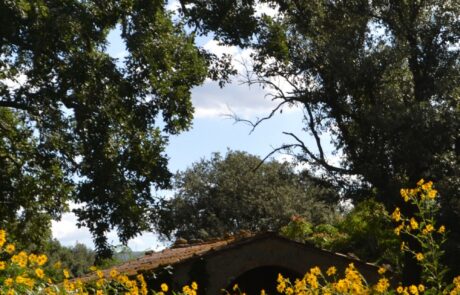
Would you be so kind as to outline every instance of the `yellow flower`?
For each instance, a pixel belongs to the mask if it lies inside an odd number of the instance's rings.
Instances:
[[[401,231],[404,227],[404,223],[398,226],[394,229],[395,234],[399,236]]]
[[[419,293],[418,290],[417,286],[413,285],[412,284],[409,288],[410,293],[415,295]]]
[[[286,284],[284,280],[280,282],[279,282],[277,286],[277,290],[280,294],[281,293],[286,289]]]
[[[163,283],[160,287],[163,292],[167,292],[168,290],[169,289],[167,284]]]
[[[43,266],[47,261],[48,259],[46,255],[45,254],[41,254],[41,256],[40,254],[37,260],[37,264],[40,266]]]
[[[416,254],[416,258],[418,261],[422,261],[424,259],[424,255],[422,253],[418,253]]]
[[[321,274],[321,271],[319,267],[315,267],[310,269],[311,274],[315,275],[317,276]]]
[[[307,273],[305,277],[305,278],[309,285],[314,289],[318,288],[318,281],[316,276],[312,273]]]
[[[381,267],[378,269],[378,273],[381,275],[385,274],[386,270],[386,268],[385,267]]]
[[[332,275],[336,274],[337,270],[336,267],[332,266],[330,267],[329,267],[327,271],[326,270],[326,274],[329,276],[333,276]]]
[[[262,289],[260,293],[260,295],[266,295],[266,293],[264,289]]]
[[[12,278],[7,278],[6,280],[5,278],[4,284],[5,286],[10,287],[13,285],[14,281]]]
[[[1,247],[5,244],[6,240],[6,234],[5,230],[0,230],[0,247]]]
[[[439,227],[441,228],[438,229],[438,233],[444,233],[445,231],[445,226],[443,225]]]
[[[103,295],[103,293],[104,295],[103,290],[97,290],[96,293],[96,295]]]
[[[433,189],[432,189],[428,191],[427,194],[428,198],[432,200],[436,197],[437,193],[437,191]]]
[[[422,233],[425,235],[432,232],[433,230],[434,232],[434,228],[433,225],[429,224],[423,229]]]
[[[281,274],[280,272],[277,277],[277,282],[279,283],[283,281],[284,281],[284,279],[282,275]]]
[[[100,270],[97,270],[96,273],[99,279],[103,278],[104,277],[104,273]]]
[[[409,198],[408,190],[406,189],[402,189],[401,188],[400,193],[403,198],[405,202],[408,202]]]
[[[0,261],[0,270],[4,270],[6,267],[6,262],[2,261]]]
[[[21,251],[21,252],[11,257],[11,261],[16,264],[22,268],[24,268],[27,266],[28,256],[26,252],[25,251]]]
[[[30,262],[31,263],[33,264],[37,262],[38,258],[37,255],[33,254],[30,254],[28,258]]]
[[[191,287],[193,290],[197,290],[198,288],[198,284],[196,282],[192,282]]]
[[[416,185],[419,186],[423,185],[424,183],[424,179],[423,178],[419,180]]]
[[[70,277],[69,271],[66,269],[64,269],[63,272],[64,277],[67,279]]]
[[[38,268],[34,270],[36,271],[35,272],[36,276],[42,279],[43,279],[45,275],[43,270],[39,268]]]
[[[110,277],[112,278],[116,278],[118,275],[118,271],[116,269],[112,269],[110,272]]]
[[[378,282],[376,286],[375,287],[376,291],[380,293],[383,293],[388,289],[389,285],[388,279],[385,278],[381,278]]]
[[[418,228],[418,222],[413,218],[411,218],[410,221],[410,227],[414,230]]]
[[[401,220],[401,216],[400,209],[397,207],[392,214],[392,219],[396,221],[397,222],[399,222]]]
[[[9,254],[12,254],[15,250],[15,245],[13,244],[9,244],[5,247],[5,251]]]
[[[419,284],[418,289],[420,292],[424,292],[425,290],[425,286],[423,284]]]

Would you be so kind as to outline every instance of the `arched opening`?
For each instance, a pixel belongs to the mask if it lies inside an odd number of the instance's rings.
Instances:
[[[302,277],[302,275],[294,271],[287,268],[274,265],[265,266],[254,268],[245,272],[232,281],[230,285],[226,289],[232,294],[234,293],[232,289],[235,284],[238,284],[240,290],[244,292],[249,295],[259,295],[261,290],[263,289],[269,294],[277,294],[276,290],[278,273],[281,273],[285,277],[290,278],[293,283],[296,278]]]

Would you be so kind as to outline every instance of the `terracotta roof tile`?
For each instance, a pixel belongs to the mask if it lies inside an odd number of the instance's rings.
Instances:
[[[169,248],[159,252],[152,252],[145,255],[134,260],[128,261],[118,266],[114,267],[116,269],[120,272],[130,276],[146,270],[149,270],[164,266],[175,264],[197,256],[200,256],[211,251],[220,249],[242,239],[241,237],[232,236],[224,239],[209,241],[197,244],[184,244],[174,248]],[[109,272],[109,269],[104,272]]]
[[[235,246],[255,239],[264,238],[268,236],[276,236],[276,237],[302,246],[320,251],[332,256],[341,256],[352,261],[374,267],[374,265],[367,264],[346,255],[338,253],[334,253],[320,249],[308,244],[302,244],[280,237],[273,233],[267,233],[263,234],[248,234],[236,236],[232,236],[224,239],[213,240],[197,244],[184,244],[158,252],[151,252],[134,260],[128,261],[118,266],[103,271],[108,277],[110,270],[115,269],[124,274],[131,276],[143,271],[152,270],[161,267],[183,262],[189,259],[197,257],[231,246]],[[80,279],[87,280],[92,280],[95,275],[89,275]]]

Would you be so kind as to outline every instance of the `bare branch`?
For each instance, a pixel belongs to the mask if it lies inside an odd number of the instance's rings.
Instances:
[[[283,150],[287,150],[298,145],[295,144],[286,144],[274,149],[262,159],[258,165],[252,170],[255,171],[269,158],[276,153]]]
[[[324,153],[321,142],[321,139],[316,129],[316,125],[314,119],[313,113],[309,104],[308,103],[304,103],[304,105],[307,111],[308,117],[308,124],[309,128],[313,135],[315,139],[316,145],[318,149],[320,156],[321,159],[324,159]]]
[[[245,123],[252,127],[249,133],[250,135],[255,130],[257,126],[261,124],[262,122],[267,120],[273,117],[276,113],[276,112],[282,108],[282,106],[288,103],[292,103],[295,99],[286,99],[278,104],[275,108],[272,109],[270,113],[266,116],[261,118],[257,118],[255,121],[247,120],[249,119],[244,119],[240,117],[233,112],[230,114],[226,115],[226,117],[234,119],[236,123],[241,123],[239,122]]]
[[[337,172],[343,174],[353,174],[353,171],[348,169],[343,168],[334,166],[329,164],[325,158],[320,156],[320,157],[316,156],[304,143],[303,141],[298,138],[295,134],[288,132],[284,132],[282,133],[293,137],[297,142],[296,147],[300,147],[312,160],[327,170],[331,172]]]

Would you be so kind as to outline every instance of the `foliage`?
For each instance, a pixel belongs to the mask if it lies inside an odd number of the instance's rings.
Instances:
[[[415,252],[403,243],[400,249],[415,256],[423,268],[422,282],[408,286],[392,286],[386,268],[382,267],[377,270],[381,278],[373,285],[369,284],[352,263],[345,270],[343,276],[339,276],[337,268],[331,265],[324,273],[319,267],[313,267],[301,279],[297,279],[293,282],[279,274],[277,281],[277,291],[281,294],[291,295],[312,294],[399,294],[412,295],[425,294],[429,295],[448,294],[460,294],[460,276],[453,279],[453,283],[446,285],[444,279],[445,267],[440,264],[440,259],[443,254],[439,247],[446,241],[446,231],[444,225],[438,226],[434,217],[439,207],[437,191],[432,188],[432,182],[425,182],[421,180],[414,189],[401,189],[401,195],[404,201],[413,204],[417,209],[415,216],[405,216],[398,207],[390,217],[397,223],[394,233],[398,236],[403,233],[412,235],[419,243],[421,247],[421,252]],[[5,231],[0,230],[0,253],[1,257],[0,266],[0,294],[14,295],[19,294],[95,294],[99,295],[108,294],[114,294],[147,295],[149,291],[146,282],[141,274],[137,275],[135,279],[131,279],[114,269],[103,271],[93,268],[94,273],[85,280],[69,280],[69,272],[65,269],[60,272],[60,278],[63,284],[56,284],[59,280],[50,277],[42,268],[46,264],[48,259],[46,255],[29,254],[24,251],[17,253],[14,244],[8,243]],[[197,295],[198,285],[195,281],[190,284],[183,287],[182,292],[177,293],[169,289],[167,284],[161,284],[159,291],[152,290],[151,294],[158,295],[172,294],[181,295]],[[236,294],[244,294],[236,284],[232,291]],[[266,295],[265,291],[261,290],[261,295]]]
[[[273,90],[274,99],[279,99],[282,104],[297,104],[305,108],[305,127],[319,144],[317,153],[302,143],[299,137],[294,137],[294,147],[300,148],[303,160],[335,174],[364,176],[364,182],[373,185],[379,198],[393,198],[402,183],[415,183],[423,174],[445,180],[458,169],[458,141],[459,113],[458,103],[460,71],[458,60],[460,49],[456,45],[460,38],[459,4],[437,0],[429,1],[309,1],[305,2],[272,0],[260,1],[251,0],[229,2],[222,6],[201,0],[182,0],[184,17],[202,33],[215,32],[221,42],[249,47],[254,50],[252,70],[248,83],[258,83]],[[340,167],[329,165],[320,144],[321,134],[324,130],[332,133],[337,150],[341,150],[345,156]],[[256,7],[260,2],[270,5],[278,12],[272,16],[256,14]],[[275,86],[273,81],[275,77],[286,81],[291,87],[286,91]],[[440,165],[447,165],[444,172],[437,171]],[[228,19],[238,20],[231,24]],[[236,26],[245,28],[234,30]]]
[[[1,0],[0,5],[0,152],[0,226],[8,229],[18,238],[27,237],[41,244],[50,237],[50,219],[57,220],[68,208],[69,200],[79,205],[74,211],[78,217],[78,225],[88,227],[93,236],[100,258],[109,255],[110,251],[105,234],[115,228],[121,241],[125,242],[148,227],[146,212],[153,202],[151,190],[168,188],[171,175],[167,168],[167,156],[163,153],[170,134],[176,134],[190,127],[193,113],[190,96],[191,88],[202,83],[207,73],[208,61],[194,44],[193,35],[187,34],[180,23],[173,23],[171,13],[166,10],[166,2],[134,0],[118,1],[41,1],[29,0],[11,1]],[[126,47],[126,56],[121,59],[112,58],[106,51],[108,34],[116,29],[120,33]]]
[[[364,261],[372,261],[379,264],[386,263],[396,267],[400,264],[401,256],[399,246],[399,239],[394,236],[391,222],[387,218],[388,214],[383,205],[373,200],[368,200],[360,203],[356,206],[342,218],[338,219],[333,224],[319,224],[314,226],[303,218],[296,217],[292,218],[289,224],[281,228],[280,234],[300,242],[309,242],[321,248],[336,252],[345,253],[358,257]],[[400,269],[393,269],[396,273]]]
[[[416,206],[418,210],[414,217],[405,217],[397,207],[392,214],[393,221],[400,223],[395,229],[395,233],[399,235],[402,233],[411,236],[421,245],[421,252],[416,252],[403,242],[401,245],[401,250],[407,252],[415,257],[419,262],[422,267],[422,279],[430,286],[434,293],[442,290],[444,286],[444,277],[447,271],[446,267],[440,263],[444,252],[441,247],[446,240],[445,225],[437,226],[436,218],[436,214],[439,209],[439,204],[435,198],[437,197],[437,191],[432,188],[432,182],[426,182],[422,179],[417,184],[416,189],[402,189],[401,194],[405,202],[410,202]]]
[[[397,267],[400,263],[401,257],[399,249],[399,240],[394,235],[392,231],[392,223],[387,219],[388,214],[383,205],[373,200],[368,200],[360,203],[354,208],[338,226],[340,232],[346,233],[347,238],[339,242],[336,249],[341,252],[346,253],[353,253],[365,261],[372,261],[379,264],[385,263]],[[396,268],[392,271],[401,271]]]
[[[398,207],[390,217],[397,223],[394,233],[398,236],[402,233],[409,234],[417,240],[421,247],[421,251],[417,252],[410,248],[403,242],[400,249],[413,255],[422,267],[422,279],[420,283],[407,286],[400,285],[393,288],[388,277],[386,268],[381,267],[378,271],[380,277],[376,284],[370,285],[352,263],[345,269],[343,277],[339,276],[336,268],[332,266],[323,273],[320,268],[314,267],[301,278],[293,282],[279,274],[277,282],[277,289],[279,293],[288,295],[313,294],[412,294],[430,294],[434,295],[443,294],[460,294],[460,276],[454,278],[453,283],[446,285],[444,275],[447,269],[439,262],[442,255],[441,246],[446,240],[445,225],[437,226],[435,218],[439,205],[437,191],[432,188],[432,182],[425,183],[422,179],[414,189],[401,189],[401,195],[404,201],[413,204],[417,209],[415,216],[404,216]],[[234,289],[241,295],[241,290],[235,285]],[[263,290],[260,294],[266,294]]]
[[[83,295],[94,294],[114,294],[147,295],[148,292],[146,283],[142,275],[138,275],[134,279],[120,273],[114,269],[104,272],[94,267],[90,268],[92,272],[92,280],[70,279],[71,275],[70,271],[66,268],[62,268],[63,264],[58,261],[54,263],[44,254],[27,253],[26,251],[18,251],[15,244],[11,241],[4,230],[0,230],[0,294],[6,294],[10,295],[21,294],[43,294],[52,295],[63,294],[79,294]]]
[[[287,163],[282,163],[272,160],[261,163],[261,159],[243,152],[230,151],[223,157],[217,153],[208,160],[203,159],[183,172],[176,173],[174,185],[176,192],[173,198],[163,200],[158,204],[157,217],[153,218],[158,221],[156,227],[159,233],[169,238],[174,236],[189,239],[205,239],[211,237],[221,237],[227,234],[234,234],[241,230],[258,231],[277,230],[283,225],[287,223],[292,215],[301,215],[315,224],[330,221],[336,214],[333,209],[321,200],[328,200],[333,203],[339,197],[333,187],[323,185],[319,180],[307,175],[301,175],[295,171],[293,166]]]
[[[284,105],[297,105],[304,109],[306,135],[287,133],[292,140],[279,148],[289,150],[301,160],[329,175],[332,182],[340,182],[345,188],[345,196],[356,202],[371,196],[384,203],[389,211],[402,206],[397,190],[425,177],[435,181],[441,193],[441,215],[447,225],[453,228],[460,227],[460,131],[460,46],[460,6],[457,1],[432,0],[428,1],[410,0],[406,1],[390,0],[312,1],[270,0],[224,1],[225,5],[213,4],[205,0],[181,0],[184,17],[202,33],[213,32],[220,42],[252,48],[253,52],[247,83],[260,85],[270,91],[273,98],[280,103],[267,117],[273,116]],[[322,142],[327,139],[325,133],[332,136],[335,152],[343,155],[340,165],[330,164]],[[257,14],[255,9],[260,3],[272,6],[277,11],[273,15]],[[457,233],[452,238],[453,245],[458,244],[460,237]],[[314,146],[307,144],[307,137],[314,139]],[[266,118],[253,123],[255,127]]]
[[[44,250],[44,254],[48,256],[49,265],[52,266],[57,263],[61,265],[61,267],[67,269],[71,275],[78,277],[88,273],[90,267],[94,265],[96,253],[91,249],[84,245],[85,244],[78,243],[71,247],[66,247],[61,245],[60,242],[55,239],[48,242],[45,246]],[[46,270],[50,272],[50,273],[54,273],[56,268],[52,267]]]

